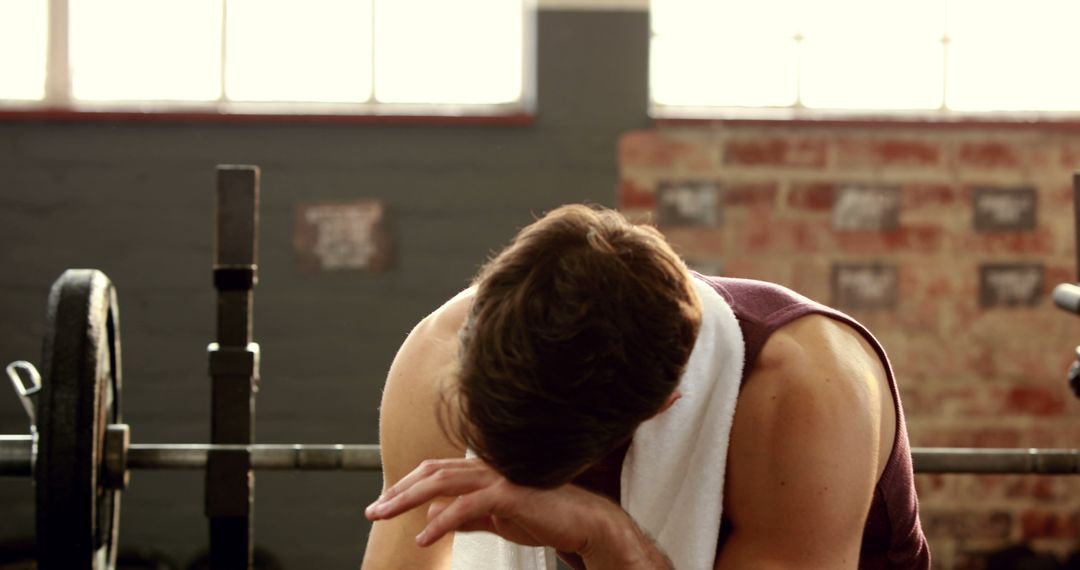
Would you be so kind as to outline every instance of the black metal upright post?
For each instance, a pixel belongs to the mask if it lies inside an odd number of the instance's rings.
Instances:
[[[217,341],[209,346],[209,365],[212,381],[211,443],[249,446],[254,440],[255,394],[257,390],[259,362],[259,348],[252,338],[253,289],[257,281],[257,246],[259,183],[259,168],[252,166],[224,165],[217,168],[216,244],[213,271],[214,285],[217,291]],[[213,450],[209,453],[206,474],[206,514],[209,520],[211,565],[215,570],[250,569],[252,564],[254,478],[249,450]]]
[[[1080,172],[1075,172],[1073,178],[1074,202],[1074,221],[1075,243],[1076,248],[1075,252],[1077,259],[1077,282],[1080,282]]]

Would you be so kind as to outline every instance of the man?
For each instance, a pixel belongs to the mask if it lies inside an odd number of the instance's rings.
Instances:
[[[389,373],[380,414],[385,490],[365,513],[374,521],[363,568],[449,568],[454,532],[486,530],[518,544],[554,547],[575,568],[663,569],[673,566],[663,551],[618,503],[635,435],[679,408],[695,343],[713,309],[703,310],[702,284],[735,312],[744,355],[727,445],[718,544],[706,545],[714,569],[929,569],[929,555],[919,523],[906,430],[892,374],[883,351],[866,330],[850,318],[774,285],[746,280],[704,277],[689,272],[655,229],[630,224],[616,212],[569,205],[556,210],[526,228],[480,272],[472,288],[456,296],[417,325],[401,347]],[[712,445],[712,434],[695,434],[696,445]]]

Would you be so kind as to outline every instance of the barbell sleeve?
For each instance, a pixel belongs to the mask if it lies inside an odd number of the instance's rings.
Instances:
[[[0,435],[0,476],[31,476],[34,454],[34,438],[30,435]]]

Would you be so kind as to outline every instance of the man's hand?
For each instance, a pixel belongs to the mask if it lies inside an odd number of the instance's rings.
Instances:
[[[530,546],[546,546],[580,555],[590,569],[617,568],[663,569],[669,567],[663,555],[620,507],[607,499],[570,484],[548,490],[515,485],[478,459],[428,460],[390,488],[364,512],[373,521],[393,518],[430,501],[434,501],[428,511],[428,524],[416,538],[418,546],[430,545],[448,533],[458,531],[485,531],[494,533],[512,542]]]

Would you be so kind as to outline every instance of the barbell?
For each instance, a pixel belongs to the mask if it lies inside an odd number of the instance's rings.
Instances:
[[[236,521],[248,521],[243,504],[251,505],[251,470],[342,470],[375,471],[381,469],[379,446],[367,444],[131,443],[131,428],[123,422],[120,329],[118,297],[112,282],[101,271],[77,269],[64,272],[49,291],[41,374],[29,362],[15,362],[6,369],[30,421],[29,434],[0,435],[0,476],[32,477],[35,485],[38,569],[113,569],[116,561],[121,492],[128,486],[131,470],[205,470],[207,474],[207,514],[213,530],[215,517],[226,519],[225,531],[236,530]],[[251,300],[249,293],[254,283],[254,226],[257,221],[257,171],[240,167],[219,167],[219,261],[222,256],[222,226],[235,226],[221,217],[226,214],[243,218],[239,225],[253,242],[239,244],[250,258],[250,265],[224,263],[215,265],[215,284],[219,291],[219,337],[228,336],[237,342],[211,345],[211,367],[214,377],[251,381],[258,376],[258,346],[243,343],[250,336]],[[1080,451],[1073,449],[914,448],[912,452],[915,470],[920,473],[1080,474]],[[251,534],[244,523],[236,534],[211,532],[211,552],[213,567],[250,567]],[[216,487],[214,462],[221,460],[248,479],[246,502],[237,507],[228,487]],[[239,536],[246,540],[220,562],[214,559],[214,538]],[[249,211],[239,211],[225,196],[236,189],[248,197]],[[233,406],[246,406],[253,414],[252,391],[246,397],[232,398]],[[214,401],[215,414],[231,411]],[[213,502],[225,496],[226,509]]]

